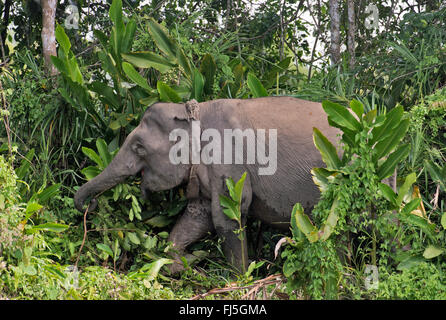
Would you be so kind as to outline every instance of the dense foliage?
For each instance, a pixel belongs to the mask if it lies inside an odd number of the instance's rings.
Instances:
[[[227,287],[219,293],[227,298],[320,299],[445,299],[446,219],[444,197],[446,193],[446,88],[446,9],[436,1],[417,1],[407,8],[402,0],[389,7],[386,1],[368,1],[379,9],[381,28],[370,30],[364,1],[357,5],[356,64],[350,65],[347,50],[337,66],[329,62],[330,20],[328,1],[203,1],[183,0],[161,1],[60,1],[56,11],[58,54],[51,59],[59,74],[49,77],[44,68],[40,41],[41,9],[36,1],[2,1],[0,89],[0,299],[184,299],[199,295],[209,298],[221,297],[207,292],[216,287]],[[340,147],[329,145],[321,132],[314,130],[314,140],[328,168],[313,168],[314,181],[322,190],[321,200],[312,212],[304,212],[298,203],[293,209],[290,233],[282,234],[253,220],[238,234],[249,243],[249,256],[256,259],[242,275],[226,263],[218,239],[212,234],[189,248],[192,255],[183,261],[187,269],[178,276],[172,276],[165,267],[170,263],[168,233],[186,205],[183,186],[142,199],[137,176],[100,195],[97,213],[85,215],[75,210],[72,198],[78,187],[101,172],[111,161],[129,132],[137,125],[145,109],[156,101],[208,100],[222,98],[248,98],[272,95],[289,95],[322,102],[332,125],[343,131]],[[242,193],[220,199],[230,217],[239,222],[237,207]],[[65,24],[73,3],[81,15],[76,29]],[[340,31],[343,40],[348,36],[347,10],[343,7]],[[397,169],[395,190],[383,183]],[[277,273],[284,274],[262,291],[260,286]],[[228,179],[228,187],[244,186]],[[344,151],[340,159],[335,149]]]

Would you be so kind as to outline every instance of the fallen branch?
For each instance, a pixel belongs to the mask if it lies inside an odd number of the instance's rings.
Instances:
[[[263,299],[267,299],[272,297],[272,296],[279,286],[279,285],[283,283],[284,279],[281,274],[276,274],[260,280],[256,280],[252,285],[242,286],[233,286],[232,283],[229,287],[221,288],[215,288],[203,294],[196,295],[190,299],[193,300],[198,300],[210,295],[220,294],[229,292],[234,291],[249,289],[248,293],[244,294],[241,299],[248,299],[252,300],[255,299],[257,292],[258,294],[259,289],[263,289]],[[274,285],[275,283],[276,287],[268,298],[266,292],[266,287],[270,285]]]

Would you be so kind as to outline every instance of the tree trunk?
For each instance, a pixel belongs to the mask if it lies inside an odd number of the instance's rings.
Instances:
[[[2,45],[5,45],[7,38],[7,29],[9,24],[10,10],[11,4],[11,0],[6,0],[5,2],[4,9],[3,22],[2,29],[1,33]],[[4,46],[5,55],[8,55],[9,51],[9,50],[8,46]]]
[[[57,0],[41,0],[42,12],[42,30],[41,34],[42,40],[42,48],[45,65],[45,68],[48,74],[53,75],[57,74],[57,69],[53,65],[50,58],[52,56],[57,56],[56,46],[55,31],[55,16],[56,12]]]
[[[337,64],[340,60],[340,21],[339,4],[339,0],[329,0],[329,13],[331,21],[330,26],[331,39],[330,48],[330,52],[331,60],[332,64]]]
[[[352,0],[347,0],[347,11],[348,19],[347,42],[347,47],[349,54],[350,58],[349,61],[349,67],[351,71],[354,67],[356,63],[355,58],[355,44],[356,46],[355,39],[356,29],[355,14],[355,10],[354,1]]]

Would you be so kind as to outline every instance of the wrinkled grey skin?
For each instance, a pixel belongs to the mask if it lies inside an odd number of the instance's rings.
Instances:
[[[169,160],[169,150],[177,142],[169,141],[169,133],[176,128],[186,129],[191,137],[191,123],[185,104],[163,103],[156,103],[146,111],[139,126],[133,130],[110,165],[99,175],[82,186],[75,195],[74,200],[77,209],[83,212],[86,199],[114,186],[124,181],[127,177],[135,175],[144,170],[141,186],[144,195],[146,190],[155,191],[168,190],[183,183],[187,184],[189,202],[187,208],[172,230],[169,240],[173,242],[176,251],[172,253],[177,262],[170,269],[178,272],[182,264],[179,258],[183,255],[187,246],[203,237],[209,232],[216,232],[222,240],[223,250],[227,259],[240,270],[246,268],[247,260],[242,261],[242,249],[247,257],[246,240],[243,247],[234,231],[239,228],[237,222],[228,219],[220,206],[219,195],[228,194],[224,179],[231,177],[236,181],[247,171],[241,209],[243,224],[249,214],[267,223],[288,231],[291,211],[294,204],[300,202],[308,213],[319,199],[319,191],[313,182],[310,169],[325,166],[313,142],[313,127],[317,127],[333,144],[338,140],[339,130],[328,125],[327,117],[320,104],[288,97],[268,97],[248,100],[229,99],[204,102],[199,104],[199,116],[201,123],[201,129],[212,128],[219,130],[223,138],[223,129],[241,128],[265,129],[268,138],[268,129],[277,129],[277,171],[272,175],[258,175],[259,164],[212,164],[208,165],[200,164],[196,166],[196,178],[190,178],[191,165],[187,164],[174,165]],[[97,203],[95,199],[90,203],[90,211],[96,207]],[[202,142],[203,147],[209,142]]]

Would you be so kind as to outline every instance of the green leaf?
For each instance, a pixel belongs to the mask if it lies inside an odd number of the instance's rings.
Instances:
[[[313,181],[319,188],[321,192],[325,191],[328,187],[329,183],[328,177],[333,176],[331,175],[335,175],[339,172],[335,171],[328,170],[325,168],[313,168],[311,171]]]
[[[205,80],[204,89],[204,93],[209,95],[213,93],[213,90],[214,80],[217,68],[215,61],[212,55],[208,53],[208,54],[205,55],[201,61],[200,68],[200,73],[204,76]]]
[[[125,28],[125,31],[122,39],[121,48],[121,52],[127,52],[131,49],[133,42],[134,36],[136,29],[136,23],[134,19],[130,19]]]
[[[358,117],[360,119],[361,119],[364,112],[364,107],[362,103],[360,101],[353,99],[350,103],[350,107],[355,113]]]
[[[416,173],[412,173],[407,176],[406,176],[405,180],[403,184],[398,191],[398,195],[396,201],[396,203],[399,207],[402,203],[403,199],[408,192],[413,183],[416,181]]]
[[[172,40],[169,36],[165,28],[156,22],[153,18],[149,18],[148,22],[148,30],[156,44],[158,48],[168,56],[171,61],[176,61],[177,55],[177,51],[178,47]]]
[[[425,250],[423,254],[423,257],[426,259],[432,259],[444,253],[444,249],[438,247],[433,245],[429,245]]]
[[[241,204],[243,191],[244,184],[247,174],[246,170],[236,184],[235,183],[234,190],[236,198],[235,200],[240,204]]]
[[[378,169],[378,173],[377,171],[378,178],[380,181],[392,175],[397,165],[408,156],[410,149],[410,144],[405,144],[400,147],[388,157],[388,158]]]
[[[177,56],[176,54],[177,61],[179,65],[182,69],[185,76],[189,79],[191,79],[193,75],[192,76],[192,72],[189,60],[186,56],[183,51],[179,46],[177,49]]]
[[[103,164],[104,164],[104,167],[107,167],[111,161],[112,159],[112,157],[109,151],[106,143],[102,138],[98,138],[96,141],[96,145],[98,152]]]
[[[393,134],[393,129],[399,125],[403,115],[404,111],[402,105],[394,108],[385,115],[385,120],[381,126],[375,127],[372,131],[373,138],[371,140],[371,145],[375,144],[376,142],[380,141],[389,136]]]
[[[42,192],[38,193],[37,197],[39,201],[39,203],[44,204],[50,199],[51,199],[60,192],[61,183],[57,183],[44,189]]]
[[[300,203],[296,203],[293,208],[291,216],[291,219],[294,219],[294,223],[303,234],[307,237],[308,241],[312,242],[316,242],[318,239],[318,235],[316,227],[314,226],[308,216],[304,214],[304,212],[303,208]]]
[[[114,256],[113,253],[112,249],[107,245],[102,243],[97,243],[96,246],[98,249],[104,252],[109,256],[112,257]]]
[[[141,87],[145,89],[150,91],[150,87],[147,82],[136,70],[132,65],[126,62],[123,62],[122,65],[123,70],[128,77],[135,83],[139,85]]]
[[[418,208],[420,204],[421,200],[420,198],[415,198],[405,205],[403,209],[401,210],[401,214],[403,215],[407,215],[411,214],[411,212]]]
[[[104,169],[105,168],[103,163],[101,159],[97,153],[93,150],[87,147],[82,147],[82,150],[84,154],[94,162],[97,164],[100,169]]]
[[[70,227],[68,225],[55,223],[46,223],[38,225],[32,227],[31,230],[41,230],[54,232],[58,233],[66,230]]]
[[[153,68],[163,73],[168,72],[171,68],[176,66],[163,57],[154,53],[145,51],[140,51],[142,52],[124,53],[121,54],[123,58],[137,67],[142,68]]]
[[[135,244],[138,245],[141,243],[139,238],[135,233],[131,232],[127,233],[127,235],[130,241]]]
[[[332,121],[332,122],[336,124],[336,127],[341,128],[346,128],[355,132],[361,130],[362,126],[346,108],[336,103],[335,103],[326,100],[322,102],[322,106],[324,110]]]
[[[238,206],[237,202],[236,202],[230,198],[223,195],[219,195],[220,205],[226,208],[227,209],[223,209],[224,214],[230,219],[232,220],[239,221],[239,215],[240,217],[239,211],[237,206]]]
[[[90,180],[94,178],[101,173],[101,171],[98,167],[94,166],[89,166],[85,168],[81,169],[82,175],[83,173],[87,180]]]
[[[172,102],[177,103],[181,102],[181,98],[180,97],[173,89],[163,82],[158,80],[157,85],[157,89],[160,96],[160,100],[166,102]]]
[[[441,219],[441,224],[444,229],[446,229],[446,213],[443,213]]]
[[[391,187],[386,184],[380,182],[378,186],[384,197],[396,208],[398,208],[398,204],[397,206],[396,201],[397,196]]]
[[[337,224],[338,218],[339,218],[337,214],[336,213],[336,209],[338,205],[338,198],[336,198],[333,203],[331,207],[330,212],[322,228],[321,232],[319,232],[319,236],[322,241],[324,241],[328,239],[333,232]]]
[[[203,75],[196,69],[194,71],[192,86],[192,90],[191,99],[195,99],[199,102],[203,101],[203,97],[204,81]]]
[[[376,151],[376,156],[378,160],[388,155],[401,141],[404,137],[406,133],[410,123],[410,119],[403,119],[398,127],[392,130],[392,134],[388,136],[384,139],[378,142],[375,147]]]
[[[316,147],[319,151],[323,160],[327,167],[327,169],[339,169],[341,165],[341,162],[337,154],[336,149],[333,145],[318,129],[314,127],[313,130],[313,137],[314,143]]]
[[[268,94],[266,90],[263,86],[259,79],[254,75],[252,73],[248,73],[247,80],[247,84],[254,98],[264,97],[268,96]]]
[[[173,260],[164,258],[161,258],[149,264],[144,265],[141,269],[141,271],[145,271],[148,270],[148,275],[153,279],[155,279],[159,273],[161,267],[167,264],[173,263]]]
[[[71,44],[69,39],[65,32],[63,27],[58,24],[55,31],[55,36],[60,46],[65,53],[67,56],[71,48]]]

